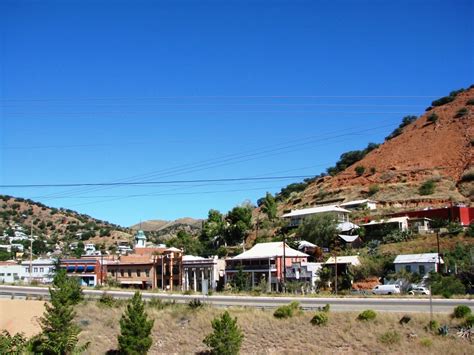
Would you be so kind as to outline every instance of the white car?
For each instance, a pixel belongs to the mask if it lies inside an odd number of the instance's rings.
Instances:
[[[410,295],[430,295],[430,291],[428,288],[424,287],[414,287],[407,293]]]
[[[372,293],[378,295],[386,295],[399,294],[401,293],[400,286],[395,284],[390,284],[392,285],[379,285],[375,286],[372,290]]]

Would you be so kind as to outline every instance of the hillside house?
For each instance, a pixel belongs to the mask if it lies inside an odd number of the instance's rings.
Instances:
[[[361,200],[355,200],[342,203],[339,206],[346,209],[351,210],[376,210],[377,206],[377,204],[375,201],[367,199],[363,199]]]
[[[460,206],[448,206],[450,207],[438,208],[433,208],[415,211],[408,211],[396,213],[391,214],[390,216],[395,217],[400,217],[404,216],[413,218],[414,217],[420,218],[423,217],[434,220],[434,219],[438,219],[447,220],[451,222],[458,222],[464,226],[468,226],[474,222],[474,207]]]
[[[232,281],[239,269],[249,276],[250,284],[252,288],[259,284],[264,279],[266,279],[268,290],[279,290],[284,277],[284,271],[286,267],[292,267],[294,263],[307,263],[308,255],[297,250],[290,248],[286,243],[280,242],[271,242],[269,243],[261,243],[257,244],[250,249],[230,259],[226,259],[225,282],[227,283]]]
[[[82,286],[94,287],[101,284],[104,279],[104,269],[102,266],[100,259],[90,258],[80,258],[76,259],[61,259],[60,267],[65,269],[68,276],[77,278]]]
[[[31,270],[30,267],[30,261],[23,261],[21,264],[22,268],[22,272],[21,277],[24,277],[24,280],[30,280],[30,277],[37,282],[44,284],[48,284],[52,282],[54,275],[54,259],[36,259],[31,261]]]
[[[398,272],[402,271],[402,270],[413,273],[417,273],[422,277],[428,274],[433,271],[438,273],[438,264],[445,264],[442,258],[438,256],[438,253],[425,253],[423,254],[412,254],[398,255],[393,262],[395,267],[395,271]]]
[[[332,268],[330,269],[335,269],[337,263],[337,274],[340,275],[347,272],[350,266],[357,266],[361,264],[359,258],[356,254],[355,256],[338,256],[334,257],[334,256],[330,257],[324,264],[326,266]]]
[[[25,280],[24,279],[24,273],[22,273],[22,269],[23,270],[21,265],[14,261],[2,261],[4,262],[0,262],[0,283],[13,283],[21,281]]]
[[[329,214],[334,215],[337,221],[344,227],[343,223],[349,222],[349,217],[350,211],[335,205],[331,205],[327,206],[321,206],[303,209],[298,210],[294,210],[281,216],[283,218],[289,221],[289,227],[295,228],[299,226],[303,221],[305,219],[315,215],[322,214]]]

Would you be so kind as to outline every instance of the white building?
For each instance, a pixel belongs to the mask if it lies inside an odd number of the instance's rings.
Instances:
[[[289,219],[289,227],[297,227],[302,223],[304,219],[318,214],[334,214],[338,222],[341,223],[349,222],[349,217],[350,211],[335,205],[331,205],[327,206],[322,206],[303,209],[298,210],[294,210],[281,216],[282,218]]]
[[[340,204],[340,206],[349,210],[360,210],[365,209],[372,210],[376,210],[377,206],[376,205],[376,201],[371,200],[367,199],[363,199],[361,200],[356,200],[345,202]]]
[[[8,261],[4,262],[0,262],[0,283],[12,283],[22,281],[22,267],[21,265],[14,261]]]
[[[438,253],[425,253],[423,254],[411,254],[399,255],[395,258],[394,263],[396,272],[399,272],[403,270],[413,273],[417,273],[422,276],[424,276],[433,271],[438,272],[438,264],[445,264],[442,258],[438,256]]]
[[[207,293],[206,291],[211,290],[215,291],[220,280],[224,277],[225,269],[225,260],[217,258],[217,256],[208,258],[190,255],[184,255],[182,259],[183,267],[183,290],[186,291],[202,292]]]
[[[22,268],[22,272],[21,274],[25,279],[29,281],[29,279],[35,280],[40,283],[51,283],[54,276],[54,259],[37,259],[31,261],[32,268],[30,274],[30,261],[23,261],[21,264]]]
[[[146,247],[146,241],[147,239],[145,233],[142,231],[144,230],[140,230],[136,233],[135,238],[135,248],[142,248]]]

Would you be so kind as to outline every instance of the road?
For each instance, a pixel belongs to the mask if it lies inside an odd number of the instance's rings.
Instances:
[[[244,307],[267,308],[274,308],[297,300],[304,309],[315,309],[326,304],[330,304],[333,311],[351,311],[358,312],[367,309],[390,312],[430,312],[430,301],[428,297],[423,298],[415,297],[411,298],[369,297],[365,298],[347,297],[279,297],[257,296],[215,295],[209,296],[143,292],[142,295],[144,299],[158,298],[164,301],[174,301],[178,303],[187,303],[193,299],[199,299],[203,302],[219,307],[239,306]],[[0,295],[4,296],[27,297],[42,297],[47,298],[49,294],[48,289],[43,287],[15,286],[0,285]],[[462,304],[467,305],[474,311],[474,301],[469,299],[439,299],[436,298],[432,300],[433,313],[450,313],[455,306]],[[116,298],[129,298],[133,295],[133,291],[99,290],[84,290],[85,297],[98,298],[105,292]]]

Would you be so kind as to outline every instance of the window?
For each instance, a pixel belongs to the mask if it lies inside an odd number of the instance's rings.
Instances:
[[[11,273],[7,273],[7,276],[11,276]]]
[[[40,272],[44,272],[44,268],[42,267],[40,267],[39,270]]]
[[[115,276],[115,270],[111,270],[111,276]]]
[[[407,265],[406,264],[405,269],[407,272],[411,272],[411,265]]]
[[[419,274],[421,275],[425,275],[426,272],[425,267],[424,265],[419,265]]]
[[[15,277],[18,277],[18,273],[13,273],[14,278]]]
[[[52,267],[49,268],[49,273],[50,273],[54,272],[54,268]]]
[[[124,271],[122,268],[120,271],[120,276],[123,277],[124,277]]]
[[[148,269],[145,271],[146,277],[148,277],[150,276],[150,271]]]
[[[131,277],[132,275],[132,270],[130,269],[127,270],[128,274],[128,277]]]
[[[26,267],[25,270],[25,272],[29,273],[30,271],[29,267]]]
[[[5,276],[5,273],[0,273],[0,276]]]
[[[136,273],[139,278],[141,276],[141,272],[140,269],[138,269],[137,268]]]
[[[34,269],[33,267],[33,270],[36,274],[38,272],[38,268],[36,266]]]

